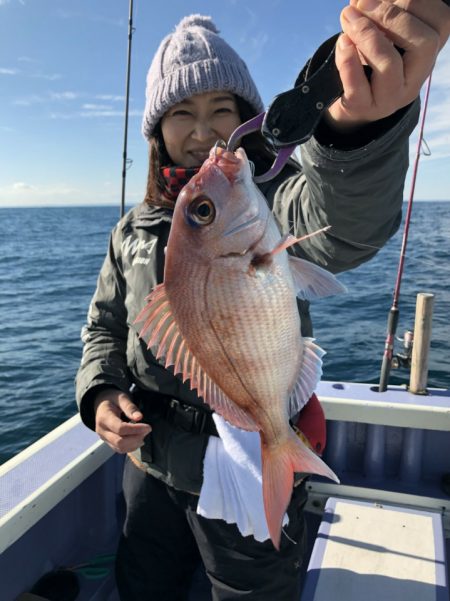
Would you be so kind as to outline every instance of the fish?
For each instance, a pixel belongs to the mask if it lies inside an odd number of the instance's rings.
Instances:
[[[193,178],[184,186],[177,199],[166,249],[163,283],[156,286],[134,323],[143,323],[140,334],[159,361],[182,377],[212,409],[235,427],[260,433],[264,511],[270,537],[276,549],[280,547],[282,522],[293,491],[294,473],[318,474],[338,482],[337,475],[296,435],[288,420],[304,406],[314,391],[321,376],[323,350],[310,338],[302,338],[296,297],[308,300],[345,291],[343,285],[329,272],[308,261],[289,255],[286,248],[302,240],[290,235],[282,236],[265,198],[252,180],[252,168],[243,148],[238,148],[234,153],[217,145]]]

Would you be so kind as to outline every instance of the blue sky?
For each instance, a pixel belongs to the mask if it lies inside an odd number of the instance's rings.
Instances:
[[[120,204],[128,14],[128,0],[0,0],[0,206],[87,204]],[[298,71],[319,44],[339,29],[339,12],[346,3],[338,0],[316,0],[312,3],[283,0],[245,0],[195,1],[169,0],[164,4],[146,0],[134,0],[134,24],[128,154],[133,161],[127,177],[127,204],[134,204],[143,198],[147,172],[147,146],[140,133],[140,124],[145,98],[145,78],[151,59],[161,40],[187,14],[200,12],[212,16],[221,33],[247,62],[266,105],[278,93],[292,86]],[[438,62],[433,78],[431,101],[425,136],[432,155],[421,159],[416,199],[450,199],[450,45],[447,45]],[[410,149],[415,152],[416,140],[413,136]],[[409,189],[409,179],[405,191],[406,197]]]

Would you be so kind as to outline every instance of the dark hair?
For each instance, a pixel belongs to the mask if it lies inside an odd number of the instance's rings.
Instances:
[[[161,125],[160,121],[155,128],[151,137],[149,145],[149,166],[145,202],[153,206],[173,208],[174,202],[170,200],[163,195],[165,188],[165,183],[161,173],[161,167],[169,166],[173,164],[166,150],[162,134]],[[245,150],[249,158],[255,165],[255,172],[260,173],[266,171],[270,167],[273,162],[275,155],[260,132],[256,132],[245,136],[242,141],[242,146]],[[239,96],[235,96],[241,121],[243,123],[253,117],[257,114],[250,104]]]
[[[149,205],[173,208],[174,202],[164,196],[163,192],[165,189],[165,182],[161,173],[161,167],[173,164],[165,147],[161,129],[161,121],[155,127],[149,143],[149,165],[147,181],[146,193],[144,201]]]

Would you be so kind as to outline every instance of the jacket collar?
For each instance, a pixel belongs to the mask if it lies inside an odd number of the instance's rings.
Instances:
[[[150,206],[146,202],[142,202],[137,208],[135,216],[135,227],[152,227],[158,225],[163,222],[172,223],[173,211],[169,209],[160,207]]]

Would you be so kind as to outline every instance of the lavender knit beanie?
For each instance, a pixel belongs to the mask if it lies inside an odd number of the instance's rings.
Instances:
[[[211,17],[195,14],[183,18],[177,26],[174,32],[163,39],[154,57],[147,76],[146,103],[142,124],[142,132],[145,138],[149,140],[157,123],[169,108],[187,98],[200,93],[225,90],[244,98],[258,113],[265,109],[262,101],[245,63],[233,49],[220,37]]]

